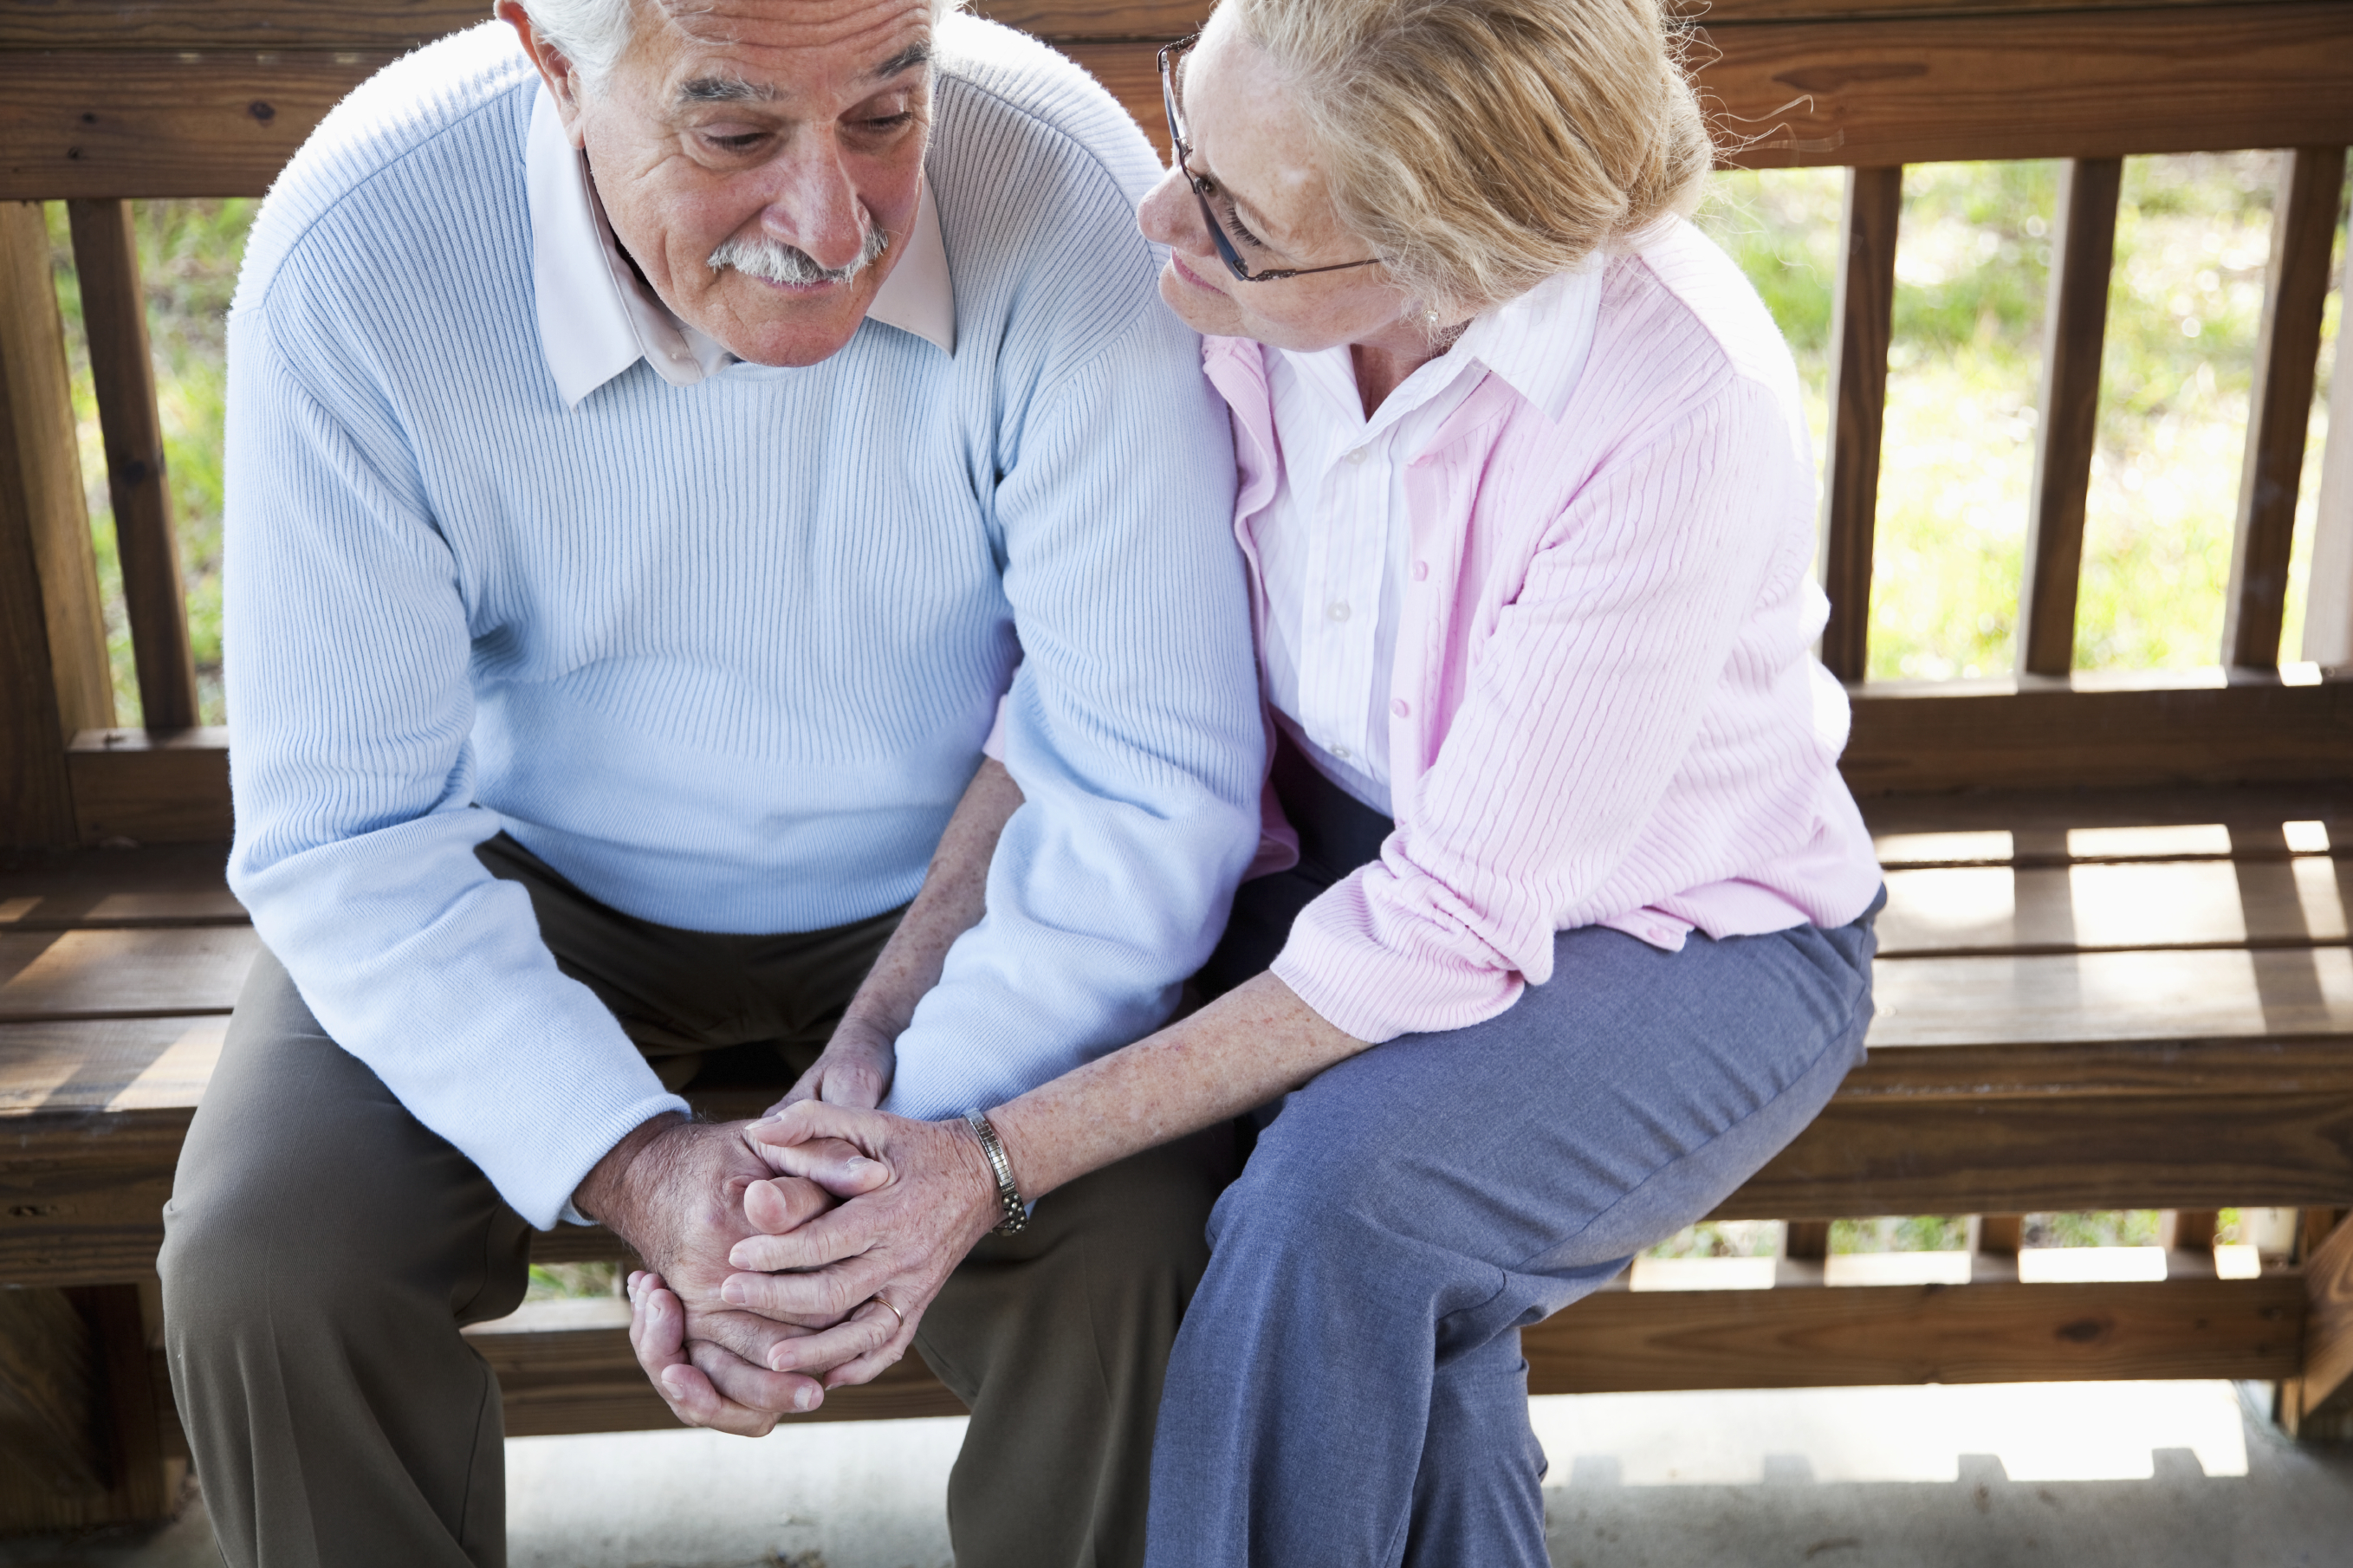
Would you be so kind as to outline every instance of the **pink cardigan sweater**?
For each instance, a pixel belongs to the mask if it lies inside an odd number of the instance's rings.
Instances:
[[[1602,923],[1672,951],[1694,927],[1715,938],[1853,921],[1881,884],[1869,837],[1835,767],[1848,720],[1844,695],[1810,656],[1828,608],[1810,574],[1815,548],[1815,476],[1793,363],[1767,311],[1732,262],[1680,220],[1609,264],[1588,358],[1557,422],[1489,374],[1408,467],[1410,563],[1393,673],[1389,776],[1398,827],[1381,854],[1304,910],[1273,970],[1325,1019],[1364,1040],[1463,1027],[1503,1012],[1526,985],[1551,983],[1556,931]],[[1262,641],[1266,611],[1253,527],[1277,486],[1282,456],[1261,344],[1213,338],[1204,347],[1208,374],[1233,408],[1241,484],[1236,520]],[[1296,842],[1268,791],[1259,872],[1294,861]]]

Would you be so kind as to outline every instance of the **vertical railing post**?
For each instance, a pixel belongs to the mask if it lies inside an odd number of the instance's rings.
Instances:
[[[2096,440],[2099,390],[2122,169],[2121,159],[2070,161],[2061,177],[2049,300],[2032,500],[2021,600],[2018,664],[2023,673],[2063,676],[2072,668],[2090,470]]]
[[[2301,657],[2326,667],[2353,668],[2353,356],[2340,347],[2330,393],[2328,429],[2320,478]],[[2353,245],[2349,245],[2337,283],[2341,300],[2353,300]],[[2340,328],[2340,345],[2347,340]]]
[[[2346,165],[2345,148],[2298,148],[2284,155],[2284,174],[2275,202],[2266,292],[2255,362],[2255,374],[2226,610],[2222,658],[2228,666],[2273,669],[2278,661],[2298,489],[2308,428],[2333,243]]]
[[[1830,405],[1831,432],[1826,487],[1822,579],[1831,607],[1822,637],[1822,660],[1831,672],[1844,681],[1862,680],[1867,668],[1873,540],[1894,301],[1894,259],[1902,197],[1902,167],[1849,169],[1843,203],[1841,256],[1835,299]]]
[[[113,712],[104,629],[74,429],[61,321],[51,275],[46,224],[38,203],[0,203],[0,845],[71,844],[78,835],[66,758],[67,742],[73,730],[111,726]]]
[[[131,205],[123,201],[75,200],[69,210],[117,534],[123,594],[146,729],[183,729],[197,724],[197,697],[179,553],[171,518],[162,437]]]

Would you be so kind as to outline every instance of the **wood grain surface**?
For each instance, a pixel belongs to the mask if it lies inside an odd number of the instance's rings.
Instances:
[[[2353,1381],[2353,1221],[2341,1221],[2304,1266],[2307,1311],[2297,1396],[2304,1410],[2316,1410],[2339,1395]]]
[[[1961,159],[2110,156],[2262,146],[2341,146],[2353,138],[2353,9],[2327,1],[2015,13],[1995,26],[1969,16],[1716,24],[1694,40],[1690,54],[1728,160],[1742,166],[1871,165]],[[326,110],[397,51],[372,39],[341,48],[227,43],[216,33],[181,47],[101,49],[63,37],[55,49],[0,49],[0,198],[259,195]],[[1073,43],[1072,52],[1159,139],[1154,49],[1183,31],[1154,22],[1138,41]]]
[[[246,0],[222,5],[202,0],[0,0],[0,50],[132,47],[200,48],[234,45],[257,49],[401,49],[483,21],[488,7],[443,0],[343,0],[326,6],[311,0]],[[1717,26],[1831,18],[1986,15],[2005,16],[2058,9],[2086,11],[2243,4],[2251,0],[2069,0],[2063,6],[2050,0],[1672,0],[1674,12]],[[976,14],[1050,37],[1172,40],[1198,29],[1209,8],[1204,0],[975,0]]]
[[[640,1370],[627,1341],[629,1310],[625,1300],[607,1298],[529,1303],[512,1317],[467,1329],[468,1341],[486,1358],[500,1379],[508,1436],[669,1427],[678,1425]],[[819,1410],[785,1418],[793,1423],[964,1415],[966,1409],[913,1352],[868,1384],[832,1391]]]
[[[2096,1284],[1988,1284],[1595,1294],[1522,1335],[1533,1394],[1686,1389],[1859,1385],[2165,1377],[2276,1378],[2295,1369],[2304,1313],[2303,1285],[2291,1274],[2253,1279]]]
[[[227,839],[234,828],[225,728],[203,728],[163,732],[113,729],[80,731],[68,751],[67,763],[73,788],[77,835],[85,845],[215,842]]]
[[[2249,420],[2221,657],[2232,666],[2263,669],[2278,664],[2301,472],[2310,419],[2325,303],[2335,279],[2331,263],[2347,160],[2341,138],[2335,146],[2297,148],[2284,156],[2285,169],[2274,215],[2265,300],[2256,348],[2253,400]]]
[[[260,943],[248,927],[210,926],[162,929],[121,929],[50,932],[0,932],[0,1024],[226,1013],[232,1007]]]
[[[2290,684],[2259,678],[2226,681],[2215,674],[2169,676],[2172,685],[2139,687],[2086,677],[1947,683],[1880,682],[1854,689],[1852,731],[1840,766],[1858,795],[1986,790],[2230,784],[2301,781],[2336,783],[2353,776],[2353,679]]]
[[[184,729],[198,723],[197,698],[179,549],[172,520],[162,431],[131,205],[122,201],[69,202],[69,224],[111,495],[125,615],[131,634],[143,726],[152,729]]]
[[[39,208],[18,202],[0,202],[0,844],[60,844],[74,841],[72,798],[60,739],[78,727],[114,721],[103,620],[86,514],[60,315],[52,282],[45,223]]]
[[[2097,412],[2122,168],[2122,159],[2070,160],[2062,170],[2052,251],[2029,533],[2025,553],[2027,577],[2021,594],[2020,668],[2030,674],[2063,675],[2072,668],[2088,483],[2097,435]]]
[[[1903,174],[1900,166],[1851,168],[1847,174],[1841,221],[1841,248],[1833,301],[1830,400],[1831,431],[1823,500],[1822,584],[1831,606],[1819,650],[1824,665],[1841,680],[1861,681],[1867,670],[1875,528]]]

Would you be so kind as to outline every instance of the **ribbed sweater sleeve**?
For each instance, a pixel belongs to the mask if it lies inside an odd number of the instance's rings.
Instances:
[[[1577,491],[1530,561],[1523,584],[1471,664],[1461,705],[1433,763],[1417,783],[1382,855],[1303,910],[1273,972],[1336,1026],[1376,1044],[1404,1033],[1459,1029],[1504,1011],[1526,985],[1550,979],[1556,930],[1595,918],[1586,900],[1626,863],[1686,756],[1782,542],[1779,521],[1799,474],[1782,402],[1757,380],[1729,376],[1671,423],[1614,455]],[[1690,373],[1691,365],[1653,364],[1652,379]]]
[[[1208,958],[1258,836],[1258,788],[1264,763],[1242,562],[1230,539],[1234,462],[1224,406],[1198,373],[1198,343],[1152,298],[1144,298],[1110,347],[1045,391],[1025,424],[1018,458],[997,492],[1008,554],[1004,579],[1025,654],[1004,710],[1005,761],[1026,797],[1002,835],[989,877],[986,920],[952,949],[942,978],[901,1038],[890,1110],[929,1118],[998,1102],[1155,1028],[1172,1008],[1178,985]]]
[[[552,1226],[589,1167],[631,1127],[685,1102],[667,1093],[614,1019],[586,988],[559,973],[521,888],[491,878],[472,853],[502,826],[495,814],[475,809],[470,636],[452,553],[424,511],[420,481],[396,429],[362,397],[343,395],[331,414],[274,341],[266,308],[246,308],[233,316],[226,481],[234,497],[227,540],[227,664],[238,837],[234,880],[263,941],[283,960],[327,1034],[369,1066],[417,1120],[470,1156],[512,1205],[537,1226]]]

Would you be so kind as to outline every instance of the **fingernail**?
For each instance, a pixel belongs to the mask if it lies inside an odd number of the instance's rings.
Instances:
[[[845,1170],[851,1172],[855,1172],[875,1163],[863,1156],[853,1156],[846,1162]]]
[[[732,1277],[722,1284],[721,1291],[722,1299],[731,1305],[742,1307],[748,1304],[746,1300],[748,1293],[746,1288],[734,1278]]]
[[[803,1386],[794,1394],[794,1405],[797,1411],[806,1412],[815,1407],[818,1400],[818,1390],[812,1386]]]

